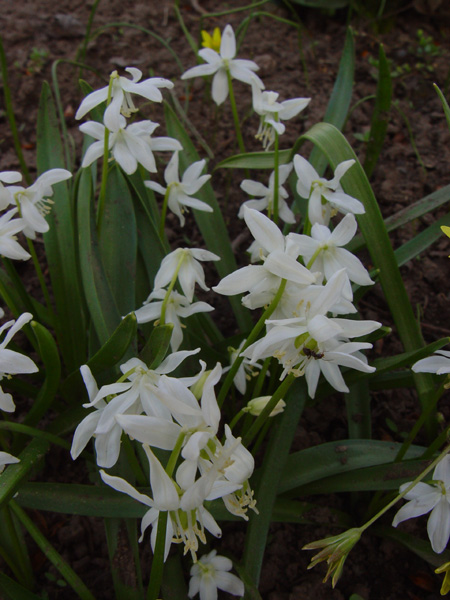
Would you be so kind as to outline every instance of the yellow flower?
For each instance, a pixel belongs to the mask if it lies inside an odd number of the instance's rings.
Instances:
[[[220,30],[217,26],[214,30],[211,36],[207,31],[203,30],[201,32],[202,40],[202,46],[206,48],[210,48],[217,52],[221,51],[220,50],[221,40],[221,34]]]
[[[442,565],[435,570],[435,573],[439,574],[445,571],[445,575],[440,592],[441,595],[447,595],[450,590],[450,562],[447,562]],[[447,235],[450,235],[447,233],[446,231]]]

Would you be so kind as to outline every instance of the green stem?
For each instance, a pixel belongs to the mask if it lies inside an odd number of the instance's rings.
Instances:
[[[102,174],[101,185],[97,210],[97,233],[100,237],[103,220],[106,195],[106,189],[108,174],[109,144],[109,131],[105,125],[104,148],[103,157]],[[112,85],[115,77],[111,75],[108,89],[108,93],[106,106],[108,107],[111,101],[112,91]]]
[[[318,247],[307,264],[306,267],[309,271],[311,269],[316,259],[320,253],[323,249],[322,247]]]
[[[164,197],[162,209],[161,213],[161,217],[159,231],[159,235],[161,240],[163,241],[164,239],[165,223],[167,211],[169,195],[170,193],[170,184],[169,184],[166,190]]]
[[[227,67],[226,71],[228,83],[229,91],[230,103],[234,121],[236,134],[237,139],[239,147],[241,153],[245,153],[245,148],[241,131],[240,125],[234,93],[232,82],[232,78],[229,70]]]
[[[242,409],[233,417],[233,418],[229,425],[230,429],[233,430],[233,429],[238,422],[247,412],[246,410]]]
[[[274,182],[273,205],[273,219],[274,223],[278,224],[279,208],[279,136],[277,131],[275,131],[274,156]]]
[[[45,281],[34,246],[31,239],[27,237],[28,250],[31,255],[33,263],[40,285],[48,309],[51,315],[54,315],[50,297]]]
[[[0,547],[0,554],[13,572],[16,579],[22,583],[28,588],[32,588],[34,583],[33,576],[33,571],[23,538],[23,533],[19,538],[20,531],[16,528],[9,505],[4,505],[1,509],[1,530],[2,536],[5,536],[5,547]]]
[[[165,324],[165,317],[166,313],[167,305],[169,301],[171,293],[174,287],[178,277],[178,274],[185,257],[185,253],[182,252],[177,266],[165,295],[162,305],[161,310],[160,324],[163,325]]]
[[[168,515],[168,511],[160,511],[158,519],[157,534],[153,558],[149,584],[147,591],[147,600],[157,600],[159,596],[163,574],[164,566],[165,543]],[[182,446],[186,433],[181,433],[178,438],[165,469],[170,478],[174,471]]]
[[[256,383],[254,387],[252,396],[253,398],[261,396],[261,391],[265,380],[267,376],[267,372],[271,361],[271,356],[265,359],[262,367],[259,372]]]
[[[291,372],[283,381],[277,389],[270,400],[247,432],[243,438],[243,443],[245,447],[248,447],[258,432],[269,417],[270,414],[280,400],[283,399],[295,379],[295,377]]]
[[[14,513],[44,554],[53,564],[57,568],[61,575],[65,580],[82,600],[95,600],[95,598],[78,576],[44,536],[25,512],[14,500],[10,500],[10,506]]]
[[[275,296],[269,306],[264,312],[250,333],[239,354],[236,358],[227,374],[217,399],[219,407],[221,407],[228,392],[233,382],[235,376],[244,358],[241,353],[256,340],[266,321],[272,314],[277,306],[282,296],[288,280],[282,279],[278,290]]]
[[[31,436],[37,438],[44,439],[55,445],[59,446],[69,451],[72,445],[68,442],[53,434],[19,423],[3,421],[0,421],[0,430],[3,430],[16,432]]]

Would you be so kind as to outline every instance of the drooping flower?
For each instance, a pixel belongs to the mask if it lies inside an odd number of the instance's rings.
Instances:
[[[214,307],[203,301],[191,303],[187,297],[173,290],[170,293],[165,309],[165,323],[172,323],[174,327],[170,343],[172,351],[175,352],[181,345],[183,338],[182,325],[179,317],[186,318],[194,314],[201,312],[209,312],[215,309]],[[138,323],[145,323],[160,319],[167,290],[163,289],[155,289],[149,296],[142,307],[136,310],[135,314]]]
[[[156,289],[164,287],[169,284],[176,273],[183,292],[187,299],[192,302],[194,293],[195,283],[198,283],[203,290],[208,291],[209,289],[205,283],[205,275],[202,267],[199,261],[215,261],[220,260],[220,257],[213,253],[202,249],[177,248],[176,250],[170,253],[162,260],[161,265],[155,277],[154,286]]]
[[[232,561],[224,556],[218,556],[216,550],[213,550],[209,553],[201,557],[191,568],[190,573],[191,577],[188,592],[189,598],[193,598],[196,594],[200,593],[200,600],[217,600],[217,590],[225,591],[236,596],[243,596],[245,591],[244,583],[235,575],[229,572],[232,568]]]
[[[4,183],[10,184],[17,183],[22,179],[21,173],[13,171],[5,171],[0,173],[0,210],[4,210],[12,201],[11,193],[8,188],[5,188]]]
[[[210,179],[211,175],[200,175],[205,165],[205,159],[191,164],[184,172],[181,181],[179,177],[179,161],[178,152],[175,152],[168,164],[164,173],[164,178],[168,188],[165,188],[157,182],[149,181],[144,182],[147,187],[165,196],[168,192],[168,206],[179,219],[182,227],[185,223],[184,213],[187,207],[206,212],[213,212],[213,209],[206,203],[192,196]]]
[[[108,142],[109,148],[115,160],[128,175],[135,172],[139,163],[150,172],[157,172],[156,163],[152,151],[177,151],[182,150],[182,146],[176,139],[168,137],[152,138],[152,134],[159,125],[149,120],[140,121],[127,126],[125,118],[119,114],[119,121],[120,127],[110,133]],[[79,126],[81,131],[97,140],[89,146],[83,158],[82,167],[87,167],[104,154],[104,141],[106,128],[102,123],[90,121]]]
[[[17,208],[14,208],[0,216],[0,255],[15,260],[28,260],[31,256],[20,244],[17,240],[16,234],[24,230],[25,224],[24,220],[20,218],[12,219],[18,212]]]
[[[433,355],[417,361],[412,367],[413,372],[421,372],[436,373],[437,375],[450,374],[450,351],[439,350]]]
[[[263,90],[264,84],[255,73],[259,68],[257,64],[251,60],[235,59],[236,51],[236,42],[234,32],[231,25],[227,25],[222,33],[220,47],[220,54],[211,48],[204,48],[199,51],[199,56],[205,60],[206,64],[196,66],[189,69],[182,75],[181,79],[185,79],[202,76],[214,75],[212,83],[212,97],[218,106],[225,101],[229,93],[227,71],[230,73],[231,77],[248,84],[252,84],[252,80]]]
[[[333,179],[327,180],[319,175],[309,162],[300,155],[294,156],[294,167],[298,178],[297,187],[297,192],[304,198],[309,199],[308,210],[308,218],[312,224],[317,223],[324,225],[328,225],[333,210],[344,213],[363,214],[365,211],[363,204],[358,200],[345,193],[341,187],[340,180],[348,170],[356,162],[353,160],[348,160],[341,163],[336,167]]]
[[[320,271],[328,281],[334,273],[344,268],[350,280],[360,285],[369,285],[374,284],[367,271],[357,257],[343,247],[355,236],[357,224],[354,214],[348,213],[331,232],[327,226],[318,223],[314,224],[311,230],[311,236],[290,233],[289,237],[299,246],[299,252],[303,257],[306,264],[312,257],[316,257],[310,268],[314,271]]]
[[[392,524],[395,528],[400,523],[408,519],[417,517],[431,512],[427,524],[427,532],[434,552],[441,553],[446,549],[450,536],[450,456],[446,455],[438,464],[434,470],[431,483],[418,482],[404,497],[408,501],[396,514]],[[408,482],[399,487],[401,493],[412,484]]]
[[[251,208],[260,211],[267,210],[270,216],[273,212],[274,191],[275,187],[275,174],[273,171],[269,178],[268,186],[263,185],[262,183],[246,179],[241,182],[241,189],[255,198],[247,201],[242,204],[237,217],[244,218],[244,207]],[[289,194],[283,186],[292,171],[292,163],[279,166],[278,211],[279,217],[286,223],[290,224],[295,223],[295,216],[287,204],[286,199]]]
[[[29,313],[23,313],[16,321],[12,320],[4,324],[0,328],[0,336],[7,332],[3,340],[0,344],[0,381],[6,376],[17,374],[34,373],[38,371],[36,364],[28,357],[18,352],[6,348],[14,335],[26,324],[32,320],[33,316]],[[0,386],[0,409],[6,412],[14,412],[15,406],[11,394],[4,392]]]
[[[68,179],[73,176],[67,169],[56,168],[44,172],[32,185],[27,188],[19,186],[10,186],[8,189],[12,195],[12,204],[16,204],[24,223],[23,233],[31,239],[35,239],[37,233],[45,233],[50,229],[45,217],[50,212],[53,202],[51,199],[53,192],[52,186]]]
[[[139,69],[130,67],[124,70],[131,75],[131,79],[118,75],[118,71],[113,71],[110,76],[112,80],[111,89],[111,102],[107,107],[104,114],[104,124],[111,131],[116,131],[121,128],[120,115],[128,117],[137,110],[131,97],[131,94],[137,94],[153,102],[162,102],[162,95],[159,88],[173,88],[173,83],[166,79],[157,77],[151,78],[141,81],[142,73]],[[75,115],[75,119],[80,119],[90,111],[97,106],[108,99],[109,85],[91,93],[85,97]]]
[[[261,140],[265,150],[269,150],[275,139],[275,134],[282,135],[285,131],[285,126],[281,121],[291,119],[305,109],[311,99],[309,98],[295,98],[281,102],[277,102],[279,95],[276,91],[262,91],[257,81],[252,79],[253,107],[256,113],[261,116],[260,123],[256,138]]]

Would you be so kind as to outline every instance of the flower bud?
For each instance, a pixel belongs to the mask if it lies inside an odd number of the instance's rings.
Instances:
[[[270,400],[271,400],[272,396],[263,396],[255,398],[249,401],[247,405],[242,411],[247,412],[254,416],[259,416]],[[269,415],[269,417],[275,416],[283,411],[286,405],[284,401],[280,399]]]

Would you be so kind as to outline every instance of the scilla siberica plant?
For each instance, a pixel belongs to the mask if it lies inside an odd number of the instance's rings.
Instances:
[[[214,600],[218,589],[240,596],[257,586],[272,512],[278,510],[277,495],[288,491],[293,497],[310,478],[303,453],[288,453],[306,398],[325,402],[328,393],[345,393],[350,414],[356,387],[377,372],[366,355],[376,337],[388,332],[379,322],[360,317],[356,299],[378,278],[386,292],[396,324],[409,355],[378,361],[381,372],[419,360],[413,370],[448,373],[448,352],[431,359],[409,330],[411,312],[378,208],[370,190],[355,198],[365,174],[341,133],[329,123],[315,125],[291,151],[279,151],[280,137],[311,101],[305,97],[278,102],[278,92],[264,90],[256,62],[238,58],[233,28],[227,24],[222,34],[203,35],[205,48],[198,52],[205,63],[188,69],[181,78],[212,77],[212,100],[219,105],[230,99],[241,154],[218,166],[270,168],[270,178],[242,179],[243,198],[239,213],[254,240],[249,249],[250,264],[237,269],[205,159],[200,158],[169,101],[165,102],[167,136],[153,137],[159,123],[139,119],[136,96],[159,104],[174,82],[158,77],[143,79],[140,69],[126,68],[127,76],[112,72],[108,85],[85,96],[75,118],[92,117],[79,128],[87,136],[80,169],[76,177],[61,164],[63,151],[55,152],[54,106],[48,88],[44,88],[39,121],[45,132],[38,150],[39,178],[27,188],[19,187],[20,173],[0,172],[0,248],[5,268],[0,279],[0,294],[17,319],[1,327],[0,368],[2,379],[39,370],[33,359],[6,347],[15,333],[34,318],[28,335],[42,369],[41,385],[23,425],[9,426],[18,436],[11,444],[20,456],[0,451],[0,469],[11,464],[2,476],[1,500],[12,519],[19,520],[43,548],[49,544],[20,506],[31,502],[19,484],[51,443],[66,444],[60,434],[73,431],[70,453],[73,459],[90,458],[96,485],[83,486],[91,513],[106,517],[107,539],[113,557],[119,518],[140,515],[141,542],[151,527],[152,570],[135,564],[137,584],[131,591],[112,558],[113,576],[117,597],[159,598],[166,562],[181,560],[173,545],[180,544],[191,582],[184,596]],[[416,465],[417,479],[401,486],[399,495],[362,525],[304,547],[321,550],[309,566],[325,560],[334,586],[341,574],[346,557],[365,529],[402,497],[410,501],[397,513],[393,524],[431,511],[427,527],[434,551],[442,552],[450,539],[449,470],[445,449],[430,465]],[[358,439],[354,432],[343,445],[349,460],[338,464],[326,448],[311,449],[310,464],[322,460],[334,475],[357,468],[353,464],[389,467],[396,457],[418,458],[419,448]],[[239,577],[231,573],[233,562],[209,546],[223,534],[219,522],[231,518],[250,522]],[[260,122],[254,133],[266,152],[245,154],[232,80],[247,83],[250,101]],[[198,225],[208,248],[170,247],[165,228],[168,209],[176,216],[181,227]],[[11,262],[33,258],[46,304],[29,297]],[[303,139],[314,141],[328,158],[334,176],[327,180],[298,150]],[[238,323],[239,333],[228,341],[215,318],[217,295],[230,297],[229,310]],[[358,219],[376,270],[373,276],[348,248],[357,232]],[[51,559],[81,598],[94,597],[55,549]],[[274,421],[271,443],[260,468],[258,488],[253,489],[254,455]],[[53,293],[49,292],[32,242],[43,233]],[[43,431],[37,425],[60,396],[69,408]],[[11,394],[0,389],[0,409],[11,413],[15,407]],[[303,506],[293,500],[284,518],[298,521]],[[211,262],[221,277],[210,290],[214,276],[203,268]],[[102,160],[99,194],[96,198],[97,162]],[[165,168],[160,168],[160,152],[171,153]],[[434,468],[432,484],[417,482]],[[21,231],[27,237],[28,251],[17,240]],[[70,497],[76,503],[77,492],[68,490],[61,510]],[[116,508],[106,511],[105,498],[114,499]],[[35,436],[34,444],[24,445],[23,434]],[[195,299],[198,286],[209,301]],[[15,568],[26,580],[27,566]],[[159,206],[153,191],[163,197]]]

